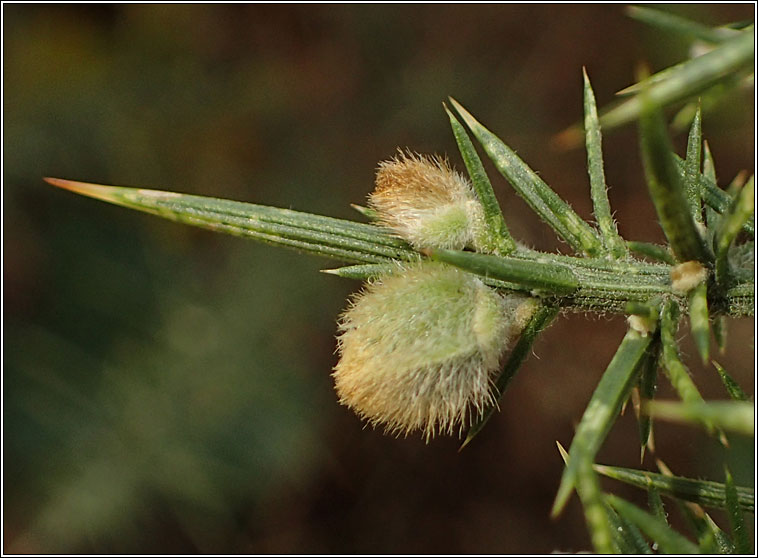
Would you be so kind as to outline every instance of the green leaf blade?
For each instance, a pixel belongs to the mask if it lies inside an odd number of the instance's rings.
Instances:
[[[504,255],[510,254],[516,250],[516,244],[510,234],[500,207],[489,179],[474,146],[464,128],[453,114],[445,106],[445,110],[448,115],[455,138],[476,193],[482,206],[486,225],[486,238],[481,243],[489,253]]]
[[[750,544],[743,514],[739,501],[737,490],[730,471],[726,468],[725,473],[725,477],[726,506],[732,531],[732,536],[735,546],[735,551],[739,554],[749,554],[751,550]]]
[[[697,405],[705,403],[697,387],[690,376],[687,368],[680,359],[676,336],[678,325],[679,309],[671,299],[663,304],[661,312],[661,327],[662,357],[661,362],[667,377],[683,402],[688,404]],[[713,426],[707,419],[704,423],[710,432],[714,430]],[[648,405],[648,409],[652,408],[658,402],[652,402]]]
[[[653,484],[649,484],[647,488],[648,498],[648,506],[652,514],[662,522],[668,525],[668,518],[659,492]]]
[[[659,108],[645,95],[645,101],[640,121],[641,148],[649,191],[657,212],[659,221],[677,261],[682,262],[695,260],[706,264],[710,259],[703,240],[690,213],[680,177],[671,159],[672,148]]]
[[[159,216],[170,220],[227,234],[244,237],[313,254],[356,263],[382,263],[397,259],[411,261],[419,257],[403,242],[376,226],[290,210],[241,202],[155,190],[98,185],[59,179],[46,179],[53,185],[104,201]]]
[[[595,215],[603,242],[613,258],[623,258],[626,254],[626,247],[618,232],[615,221],[612,216],[605,179],[602,149],[602,138],[594,93],[585,69],[583,69],[584,89],[584,111],[585,141],[586,145],[591,196]]]
[[[705,521],[709,532],[715,543],[716,551],[721,554],[735,554],[735,548],[733,543],[728,536],[713,520],[708,514],[705,514]]]
[[[673,266],[676,262],[667,247],[640,241],[627,241],[627,246],[632,252],[651,259],[655,261],[662,262]]]
[[[688,293],[689,305],[688,305],[690,328],[697,349],[703,364],[707,364],[710,354],[710,322],[707,297],[707,288],[706,283],[700,283]]]
[[[726,350],[728,327],[726,316],[721,315],[715,317],[712,325],[712,329],[714,337],[720,353],[724,354]]]
[[[607,554],[614,553],[616,549],[614,542],[615,537],[611,527],[611,521],[603,497],[598,479],[592,468],[592,463],[583,462],[577,471],[576,488],[584,509],[585,519],[589,529],[594,549],[599,554]]]
[[[606,500],[618,513],[621,517],[634,524],[647,534],[658,546],[663,553],[678,554],[695,554],[699,553],[698,547],[690,541],[672,529],[657,517],[614,495],[607,494]]]
[[[688,139],[685,163],[685,174],[684,178],[685,196],[689,204],[691,213],[696,223],[702,223],[702,218],[701,205],[697,180],[700,173],[701,161],[702,131],[701,112],[699,103],[693,119],[689,134]]]
[[[702,200],[711,208],[720,214],[727,212],[731,206],[732,200],[728,193],[717,186],[713,172],[712,159],[709,155],[710,151],[706,148],[704,160],[704,174],[699,174],[696,179]],[[676,154],[672,154],[679,176],[683,179],[685,172],[685,161],[680,158]],[[741,229],[751,235],[754,235],[754,218],[750,217]]]
[[[440,249],[426,251],[427,255],[433,259],[447,263],[476,274],[514,283],[520,285],[525,289],[531,289],[544,290],[553,294],[569,294],[574,292],[579,286],[578,280],[568,267],[548,262],[540,262],[510,257],[501,257],[470,252]]]
[[[754,209],[754,183],[752,179],[745,184],[727,212],[723,215],[715,235],[716,253],[716,281],[723,286],[728,286],[731,280],[728,256],[729,250],[740,231],[753,215]]]
[[[646,7],[640,6],[631,6],[626,9],[627,14],[632,18],[663,30],[696,38],[706,42],[717,44],[722,42],[734,36],[736,31],[725,28],[713,28],[677,15]]]
[[[666,475],[643,470],[596,464],[594,468],[596,472],[604,476],[644,490],[654,487],[659,493],[673,498],[698,504],[705,507],[726,509],[726,488],[724,483],[715,482],[670,475]],[[742,510],[752,513],[754,509],[754,490],[747,487],[736,487],[737,499],[739,505]]]
[[[638,528],[621,517],[606,503],[607,514],[612,527],[619,553],[630,555],[653,554],[652,550],[645,540]]]
[[[401,269],[399,265],[394,263],[382,263],[378,264],[360,264],[347,266],[331,269],[325,269],[319,270],[323,273],[337,276],[343,278],[364,281],[394,273]]]
[[[716,369],[723,384],[729,395],[733,400],[740,401],[748,401],[749,397],[741,387],[721,365],[713,360],[713,364]]]
[[[740,31],[738,35],[722,43],[710,52],[681,64],[668,71],[666,77],[649,85],[647,93],[651,102],[658,106],[666,106],[694,96],[730,77],[734,72],[747,71],[753,66],[754,52],[754,40],[752,28]],[[611,108],[601,112],[600,122],[604,129],[615,128],[637,119],[643,111],[643,104],[640,95],[635,96]]]
[[[505,176],[516,191],[543,220],[564,240],[569,243],[576,252],[595,256],[602,252],[602,244],[592,227],[579,217],[573,209],[564,201],[510,148],[495,135],[481,124],[467,111],[452,98],[451,102],[500,172]]]
[[[642,407],[649,401],[654,399],[657,387],[658,369],[658,362],[660,357],[661,347],[659,336],[656,335],[648,350],[640,370],[639,384],[640,404]],[[651,441],[652,427],[652,421],[648,415],[640,412],[638,418],[638,430],[641,448],[641,458],[644,457],[644,453]]]
[[[570,458],[564,471],[551,514],[555,517],[564,507],[574,486],[579,468],[584,463],[591,463],[614,422],[621,407],[635,381],[639,366],[652,340],[652,335],[643,336],[633,330],[629,330],[625,336],[597,386],[577,428],[569,452]]]
[[[753,403],[748,401],[729,401],[689,402],[663,401],[657,400],[649,403],[645,410],[654,418],[663,420],[704,425],[709,432],[716,428],[748,436],[754,436],[754,419],[755,409]]]

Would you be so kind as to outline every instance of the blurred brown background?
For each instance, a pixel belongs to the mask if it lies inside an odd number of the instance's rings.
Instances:
[[[172,190],[255,202],[356,219],[348,204],[364,202],[377,162],[393,155],[397,146],[446,154],[463,169],[441,104],[451,94],[509,144],[584,216],[591,216],[583,150],[563,152],[550,147],[553,135],[582,117],[581,67],[587,66],[600,106],[633,81],[635,64],[645,60],[655,71],[687,57],[688,42],[625,18],[622,5],[162,5],[4,5],[4,171],[3,178],[4,552],[184,553],[539,553],[590,548],[577,498],[557,522],[547,516],[563,468],[554,441],[569,445],[574,427],[626,327],[622,318],[567,315],[547,331],[501,403],[502,411],[461,454],[456,439],[395,439],[367,428],[336,401],[331,382],[336,317],[360,284],[317,273],[337,263],[186,227],[52,189],[40,180],[45,176]],[[605,136],[606,171],[621,232],[631,239],[663,241],[645,190],[634,125]],[[704,116],[704,132],[714,152],[722,185],[755,159],[753,91],[733,95]],[[680,475],[721,479],[723,451],[695,429],[661,424],[656,431],[658,454]],[[490,166],[510,227],[518,239],[541,249],[562,248]],[[719,361],[753,393],[753,323],[731,321],[729,355]],[[614,429],[598,461],[630,467],[640,463],[635,421],[629,412]],[[698,4],[668,8],[711,25],[753,18],[753,5]],[[731,466],[742,484],[753,483],[753,441],[736,438]],[[696,381],[710,397],[726,398],[714,372],[691,362]],[[642,495],[607,484],[632,499]],[[673,396],[663,380],[660,395]]]

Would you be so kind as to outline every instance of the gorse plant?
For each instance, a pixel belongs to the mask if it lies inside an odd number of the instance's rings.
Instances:
[[[365,207],[355,206],[372,223],[359,223],[266,206],[152,190],[106,186],[56,179],[47,182],[82,194],[177,221],[347,262],[327,273],[367,282],[340,319],[338,339],[339,361],[332,372],[339,400],[370,423],[400,435],[419,430],[424,437],[466,432],[464,446],[481,430],[539,335],[562,310],[625,314],[630,326],[592,396],[565,457],[566,466],[552,512],[560,513],[575,488],[581,500],[596,552],[750,552],[742,511],[754,512],[753,490],[735,486],[728,471],[724,483],[677,478],[660,461],[658,473],[595,464],[595,457],[626,401],[631,398],[637,412],[642,453],[651,445],[652,417],[698,424],[726,444],[727,431],[753,435],[753,407],[740,386],[714,361],[714,366],[732,401],[705,402],[682,360],[677,343],[679,323],[685,315],[702,362],[709,363],[711,333],[724,351],[726,316],[741,317],[754,315],[754,179],[736,179],[725,191],[716,185],[713,159],[702,137],[700,107],[694,105],[685,157],[679,158],[673,151],[661,111],[665,105],[743,84],[753,65],[753,26],[711,28],[640,7],[632,15],[674,31],[688,33],[709,44],[708,53],[646,78],[625,92],[629,97],[599,116],[589,78],[584,74],[584,135],[595,224],[587,223],[508,146],[452,98],[446,111],[469,177],[454,172],[445,159],[404,152],[378,166],[375,189]],[[600,126],[615,126],[638,119],[647,186],[668,244],[661,246],[621,238],[612,215],[604,176]],[[470,134],[527,205],[570,247],[574,255],[544,253],[522,246],[512,238]],[[648,490],[650,512],[601,490],[598,474]],[[693,528],[694,542],[668,526],[660,495],[674,498]],[[654,400],[659,369],[680,397],[680,402]],[[718,527],[702,507],[726,508],[731,524],[731,537]],[[569,144],[577,134],[573,127],[560,137]]]

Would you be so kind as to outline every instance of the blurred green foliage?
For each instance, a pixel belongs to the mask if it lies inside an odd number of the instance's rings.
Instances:
[[[47,175],[111,184],[134,185],[244,200],[355,219],[347,204],[364,202],[377,162],[394,154],[396,146],[450,154],[462,170],[441,102],[451,94],[506,132],[505,138],[587,216],[584,153],[549,152],[548,138],[581,116],[581,65],[587,65],[600,103],[632,81],[633,64],[644,57],[656,70],[686,55],[686,44],[624,18],[621,6],[191,5],[4,5],[3,184],[4,550],[12,552],[538,552],[588,548],[580,510],[574,509],[556,525],[546,517],[561,470],[551,440],[568,437],[595,381],[581,373],[605,367],[624,323],[587,324],[579,317],[554,327],[504,404],[497,426],[460,455],[455,441],[395,440],[367,430],[337,403],[331,388],[335,319],[357,284],[315,272],[330,263],[169,223],[54,190],[40,182]],[[605,143],[612,201],[624,235],[656,241],[653,208],[636,205],[645,195],[634,136],[622,131]],[[751,102],[730,102],[704,115],[704,130],[726,181],[754,157]],[[504,210],[515,236],[546,249],[551,236],[509,197]],[[689,16],[711,24],[751,17],[748,5],[677,6]],[[566,350],[563,335],[596,335],[598,349],[593,358]],[[742,348],[750,343],[750,327],[731,327],[729,343]],[[750,361],[724,357],[723,366],[750,379]],[[697,439],[677,452],[685,464],[709,442]],[[682,474],[708,476],[720,461],[707,460]],[[749,467],[729,464],[739,484],[750,478]]]

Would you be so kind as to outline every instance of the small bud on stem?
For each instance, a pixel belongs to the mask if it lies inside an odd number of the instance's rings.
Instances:
[[[376,188],[369,198],[369,206],[377,212],[380,223],[389,228],[416,248],[438,248],[461,249],[468,246],[475,247],[479,234],[484,226],[483,210],[468,180],[463,176],[451,169],[445,160],[437,157],[428,158],[410,153],[402,153],[394,159],[380,163],[376,178]]]
[[[509,341],[525,325],[524,315],[534,309],[530,299],[516,295],[500,295],[471,274],[438,263],[424,262],[370,284],[363,292],[357,295],[341,319],[339,341],[340,360],[332,373],[340,400],[374,425],[381,424],[389,431],[400,433],[422,430],[427,440],[439,432],[453,433],[455,427],[464,428],[493,401],[492,379]]]

